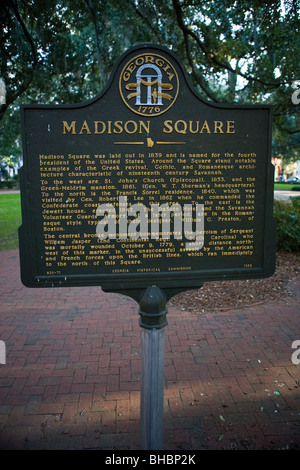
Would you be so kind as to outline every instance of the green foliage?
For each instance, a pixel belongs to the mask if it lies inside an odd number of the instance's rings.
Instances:
[[[5,174],[3,179],[4,180],[0,181],[0,189],[14,189],[16,190],[20,188],[19,177],[19,175],[16,175],[12,177],[9,177],[9,176]],[[1,166],[0,168],[1,170]]]
[[[279,200],[274,200],[274,217],[277,223],[277,249],[284,251],[300,251],[300,197],[294,197],[296,198],[291,198],[291,202]]]
[[[278,190],[295,191],[299,191],[298,195],[299,193],[300,195],[300,183],[287,182],[283,182],[277,183],[278,182],[274,183],[274,190]],[[296,193],[295,194],[296,196]]]
[[[1,194],[0,197],[0,251],[15,249],[18,247],[18,228],[21,224],[21,211],[20,194],[6,194],[8,195]]]
[[[156,43],[169,47],[181,58],[196,88],[203,97],[216,102],[253,104],[266,103],[274,105],[274,117],[273,154],[289,160],[296,160],[300,154],[300,104],[296,105],[291,100],[293,82],[300,79],[300,66],[299,59],[300,41],[298,0],[255,0],[210,0],[203,2],[194,0],[65,0],[2,0],[0,11],[0,50],[1,54],[0,77],[4,79],[7,91],[7,103],[0,108],[1,127],[0,132],[0,151],[2,155],[21,154],[18,109],[19,103],[78,103],[96,96],[106,84],[113,66],[120,55],[131,46],[143,43]]]

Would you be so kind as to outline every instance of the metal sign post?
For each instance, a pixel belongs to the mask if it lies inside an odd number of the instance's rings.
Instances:
[[[141,396],[141,445],[143,450],[160,450],[163,448],[164,398],[164,328],[167,324],[166,316],[167,310],[165,293],[159,288],[155,286],[147,288],[144,292],[139,305],[140,325],[142,328],[142,373]]]

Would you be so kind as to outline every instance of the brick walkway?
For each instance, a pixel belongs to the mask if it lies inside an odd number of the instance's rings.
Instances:
[[[141,330],[138,323],[138,305],[131,299],[115,294],[105,294],[98,288],[27,289],[20,283],[18,251],[0,252],[0,339],[6,343],[7,360],[5,365],[0,365],[0,449],[79,449],[138,450],[140,446],[139,419],[139,403],[141,352]],[[294,365],[291,360],[293,340],[300,340],[300,318],[299,314],[300,286],[299,280],[291,284],[294,295],[277,304],[257,306],[240,310],[194,315],[187,311],[176,311],[170,308],[166,327],[164,449],[169,450],[230,449],[263,449],[300,448],[300,365]]]

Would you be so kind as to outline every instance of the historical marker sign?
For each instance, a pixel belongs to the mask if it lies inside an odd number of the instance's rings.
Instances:
[[[271,138],[271,107],[258,105],[234,106],[213,104],[200,98],[193,88],[178,58],[166,49],[154,44],[131,48],[120,59],[105,90],[93,100],[77,105],[22,105],[22,118],[24,159],[21,178],[22,224],[19,230],[22,282],[30,287],[101,285],[104,290],[121,291],[127,294],[154,284],[164,289],[180,289],[199,286],[205,281],[265,277],[273,274],[275,265],[275,228],[273,218],[273,168],[270,162]]]

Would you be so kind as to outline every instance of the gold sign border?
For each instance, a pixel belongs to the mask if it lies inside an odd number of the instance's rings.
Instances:
[[[144,52],[134,57],[127,62],[123,68],[120,75],[119,82],[119,91],[122,99],[126,106],[132,111],[136,114],[147,117],[153,117],[158,116],[164,113],[172,107],[176,100],[178,96],[179,90],[179,80],[178,75],[175,68],[171,62],[163,56],[155,53],[149,52]],[[176,82],[177,88],[174,98],[170,104],[167,108],[158,113],[143,113],[136,110],[131,106],[125,98],[122,91],[122,78],[123,74],[130,63],[134,61],[138,58],[142,56],[147,56],[151,55],[162,59],[168,63],[171,66],[176,78]],[[140,105],[143,106],[148,106],[146,105]]]

